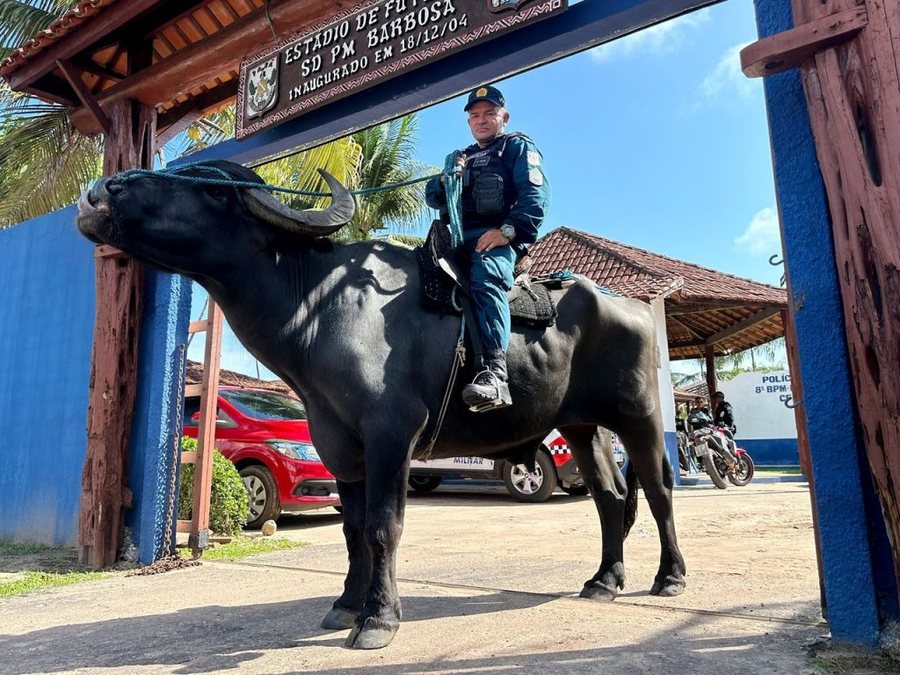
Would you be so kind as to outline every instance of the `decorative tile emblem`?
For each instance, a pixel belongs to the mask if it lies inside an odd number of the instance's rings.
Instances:
[[[279,68],[277,54],[249,70],[247,77],[247,117],[251,118],[261,115],[273,107],[277,101]]]
[[[516,10],[524,4],[531,0],[488,0],[490,11],[495,12],[501,12],[507,10]]]

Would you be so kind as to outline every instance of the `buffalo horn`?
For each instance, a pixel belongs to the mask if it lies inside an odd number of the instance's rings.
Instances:
[[[301,211],[290,208],[275,198],[265,190],[250,188],[245,193],[245,202],[249,210],[256,216],[282,229],[317,236],[327,236],[337,231],[349,222],[355,211],[355,202],[351,193],[336,179],[326,171],[317,169],[329,186],[332,196],[331,204],[324,210],[310,209]]]

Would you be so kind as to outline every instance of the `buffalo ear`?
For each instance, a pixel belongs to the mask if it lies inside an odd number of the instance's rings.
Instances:
[[[247,208],[255,216],[279,228],[294,232],[316,236],[327,236],[339,230],[351,220],[355,212],[355,202],[352,194],[336,179],[326,171],[319,169],[320,173],[329,186],[332,196],[331,204],[324,210],[311,209],[301,210],[292,209],[275,198],[266,190],[250,188],[245,191],[244,196]]]

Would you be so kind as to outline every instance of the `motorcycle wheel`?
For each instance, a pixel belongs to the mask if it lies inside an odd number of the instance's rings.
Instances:
[[[728,474],[728,478],[731,483],[736,486],[745,486],[753,479],[755,469],[753,461],[749,454],[745,453],[740,456],[732,474]]]
[[[706,471],[712,480],[715,486],[720,489],[727,489],[727,484],[721,473],[719,471],[714,460],[708,456],[703,456],[703,464]]]

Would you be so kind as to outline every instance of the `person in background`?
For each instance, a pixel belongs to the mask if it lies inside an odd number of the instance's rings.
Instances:
[[[736,427],[732,405],[726,401],[723,391],[716,391],[713,397],[714,411],[714,424],[729,430],[733,436],[736,432]]]

